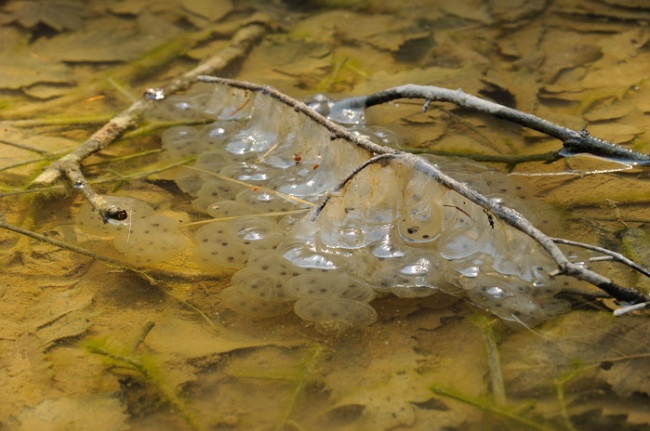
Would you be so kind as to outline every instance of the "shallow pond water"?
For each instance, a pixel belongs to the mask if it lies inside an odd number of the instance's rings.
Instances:
[[[532,328],[503,321],[447,293],[420,298],[381,297],[370,303],[378,315],[375,324],[338,333],[324,332],[292,313],[260,320],[226,308],[220,292],[229,285],[234,268],[206,271],[193,260],[191,247],[170,262],[132,267],[139,260],[115,249],[112,240],[84,233],[76,217],[83,200],[75,187],[27,188],[49,162],[77,147],[113,115],[129,107],[147,88],[159,87],[224,49],[240,28],[265,23],[259,38],[240,58],[223,66],[215,74],[273,86],[300,100],[321,92],[333,98],[361,95],[408,83],[458,88],[650,154],[650,31],[650,11],[644,1],[457,1],[168,1],[7,1],[0,8],[0,210],[6,223],[42,236],[36,238],[3,228],[0,232],[0,429],[14,430],[230,430],[447,430],[532,429],[551,430],[650,429],[650,348],[648,315],[641,312],[613,318],[614,301],[597,297],[598,290],[568,278],[562,297],[572,303],[572,310]],[[650,192],[647,169],[580,155],[546,164],[545,154],[559,149],[561,142],[493,118],[444,104],[431,104],[425,114],[416,100],[400,101],[367,109],[367,125],[398,137],[398,147],[415,152],[475,159],[511,176],[521,194],[541,201],[532,213],[553,206],[560,221],[546,233],[618,250],[646,267],[650,265]],[[168,166],[182,161],[160,155],[161,133],[174,124],[148,113],[136,129],[84,162],[84,171],[98,192],[141,200],[184,225],[204,218],[172,180],[180,168]],[[589,266],[624,285],[648,292],[649,282],[626,267],[604,261]]]

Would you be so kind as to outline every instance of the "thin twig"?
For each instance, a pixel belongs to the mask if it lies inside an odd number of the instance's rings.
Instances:
[[[201,172],[209,176],[220,179],[224,181],[229,182],[258,191],[266,192],[298,205],[310,207],[316,206],[313,202],[308,201],[286,193],[284,193],[268,187],[253,184],[215,172],[192,166],[183,166],[183,167]]]
[[[11,146],[17,148],[27,151],[36,153],[43,156],[48,156],[51,154],[46,150],[40,148],[24,144],[25,143],[18,142],[5,138],[0,138],[0,144]]]
[[[241,220],[243,216],[241,215],[235,215],[237,216],[232,216],[213,218],[197,221],[195,222],[185,223],[179,227],[183,228],[190,227],[214,223],[227,222],[237,220]],[[256,217],[280,217],[290,215],[304,214],[310,210],[307,208],[300,209],[291,211],[284,211],[270,212],[258,213],[250,214]]]
[[[2,122],[6,125],[18,128],[29,128],[49,126],[74,126],[87,127],[91,124],[104,124],[110,120],[110,116],[104,115],[99,115],[83,116],[68,117],[46,117],[18,120],[8,120]]]
[[[132,344],[130,350],[131,352],[135,352],[137,349],[144,341],[148,335],[155,326],[155,322],[150,321],[145,323],[144,327],[141,330],[137,337]]]
[[[198,273],[186,274],[175,272],[160,270],[155,270],[145,271],[134,267],[125,262],[106,256],[98,254],[90,250],[67,243],[23,228],[6,223],[1,214],[0,217],[0,228],[29,237],[38,241],[50,244],[59,248],[87,256],[118,268],[122,270],[132,272],[146,279],[150,284],[155,285],[159,284],[158,279],[179,279],[188,281],[207,280],[221,279],[221,276]]]
[[[619,316],[630,313],[630,312],[637,311],[650,307],[650,302],[646,302],[644,303],[639,303],[614,310],[613,315],[615,316]]]
[[[175,162],[153,169],[146,171],[123,175],[116,177],[109,177],[97,178],[89,181],[90,184],[94,185],[129,180],[135,180],[143,178],[181,166],[195,160],[195,156],[190,156]],[[12,196],[37,193],[61,192],[65,190],[65,186],[60,184],[47,187],[13,190],[4,192],[0,192],[0,197]],[[115,160],[127,160],[132,157],[138,157],[147,154],[143,153],[118,158]],[[151,150],[155,152],[160,150]]]
[[[590,135],[587,130],[578,131],[567,128],[531,114],[514,109],[468,94],[459,89],[455,90],[432,86],[426,86],[407,84],[369,95],[349,98],[338,101],[335,106],[340,109],[354,109],[365,108],[399,99],[423,99],[426,107],[433,101],[450,102],[462,107],[491,115],[527,127],[563,141],[562,155],[574,155],[580,153],[587,153],[602,157],[632,164],[645,165],[650,165],[650,156],[611,143]]]
[[[623,255],[621,254],[605,248],[584,243],[560,238],[551,237],[550,239],[555,243],[573,246],[582,248],[604,254],[610,257],[614,260],[624,264],[630,267],[648,277],[650,277],[650,270],[647,269],[637,264]]]
[[[334,194],[342,189],[353,178],[367,167],[372,164],[385,160],[397,158],[400,156],[397,154],[381,154],[371,158],[360,165],[351,173],[340,182],[337,187],[328,193],[323,200],[315,209],[311,216],[311,220],[316,220],[320,214],[331,198]]]

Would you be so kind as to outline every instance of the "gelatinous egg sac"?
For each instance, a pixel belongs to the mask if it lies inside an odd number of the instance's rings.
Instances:
[[[566,302],[553,298],[560,288],[548,275],[555,265],[532,239],[488,215],[483,209],[424,175],[394,161],[370,165],[332,196],[316,218],[314,207],[349,174],[372,155],[339,139],[332,139],[325,129],[262,93],[254,94],[221,86],[196,86],[189,94],[167,98],[158,105],[156,115],[168,119],[207,120],[208,125],[171,127],[163,133],[162,142],[166,160],[196,155],[194,166],[179,171],[175,182],[193,201],[193,209],[215,219],[193,231],[192,251],[199,264],[208,271],[225,267],[237,269],[230,287],[222,293],[222,302],[235,311],[259,317],[280,315],[293,308],[296,314],[324,329],[369,325],[378,317],[370,303],[376,295],[393,294],[399,297],[422,297],[442,291],[459,296],[503,319],[533,325],[567,310]],[[101,236],[115,230],[115,246],[140,264],[159,261],[166,250],[184,247],[174,222],[149,213],[140,203],[130,202],[130,207],[137,216],[129,226],[100,226],[83,211],[78,221]],[[527,196],[510,178],[471,162],[431,158],[432,163],[490,198],[530,216],[533,222],[552,220],[552,214],[543,205]],[[363,125],[363,112],[354,113],[353,130],[385,145],[390,135]]]
[[[107,202],[125,210],[127,214],[127,219],[121,221],[113,220],[104,223],[88,202],[82,205],[76,217],[78,224],[83,231],[90,234],[106,237],[112,237],[114,246],[129,263],[137,265],[146,265],[158,263],[168,260],[185,250],[186,243],[185,236],[181,234],[177,221],[169,217],[157,214],[148,204],[131,198],[108,196],[104,196]]]

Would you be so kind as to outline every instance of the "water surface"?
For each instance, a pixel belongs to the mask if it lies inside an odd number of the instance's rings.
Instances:
[[[335,335],[320,333],[293,314],[271,319],[252,319],[224,308],[218,293],[229,284],[230,272],[206,274],[188,258],[143,269],[147,276],[2,229],[0,233],[2,268],[0,275],[0,424],[10,430],[99,429],[113,430],[260,429],[370,430],[391,429],[557,429],[561,430],[648,429],[648,315],[611,316],[612,301],[566,295],[575,304],[571,312],[531,329],[509,325],[449,295],[407,300],[389,296],[373,301],[379,320],[371,326]],[[271,85],[299,99],[320,92],[336,98],[364,94],[407,83],[458,88],[546,118],[649,154],[649,8],[641,1],[482,2],[478,1],[235,2],[107,2],[5,2],[0,17],[0,81],[1,209],[7,223],[120,260],[110,241],[81,233],[73,218],[83,200],[73,187],[26,191],[31,180],[54,158],[72,150],[113,115],[127,108],[146,88],[159,86],[223,48],[237,29],[264,13],[274,24],[247,56],[221,71],[221,75]],[[423,114],[419,103],[410,100],[370,109],[368,124],[382,125],[402,137],[401,146],[415,151],[477,158],[502,157],[490,166],[516,175],[525,193],[557,208],[563,220],[550,233],[619,250],[648,266],[649,189],[647,171],[581,155],[549,164],[542,162],[517,163],[518,158],[558,150],[560,142],[483,115],[470,113],[446,104],[433,105]],[[186,223],[193,213],[188,199],[170,180],[170,172],[149,173],[161,167],[158,153],[161,129],[126,138],[86,161],[85,171],[99,192],[137,198]],[[606,262],[591,266],[625,285],[648,289],[648,283],[627,268]],[[567,279],[567,289],[588,289],[586,285]]]

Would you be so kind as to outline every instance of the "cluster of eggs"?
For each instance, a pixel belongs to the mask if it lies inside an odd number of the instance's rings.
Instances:
[[[348,142],[332,138],[326,129],[262,93],[251,93],[222,86],[195,88],[192,92],[162,100],[154,115],[168,119],[205,120],[209,124],[173,126],[162,133],[163,157],[169,161],[195,156],[195,163],[180,170],[174,179],[181,190],[191,196],[194,209],[213,218],[194,232],[193,246],[198,263],[207,270],[236,268],[230,287],[222,292],[223,303],[234,310],[255,316],[274,316],[292,310],[302,318],[316,323],[320,328],[341,328],[371,324],[378,316],[369,303],[378,295],[390,294],[411,298],[431,295],[439,291],[462,297],[506,320],[533,325],[567,310],[567,303],[553,297],[561,288],[549,275],[555,265],[532,239],[488,215],[482,208],[419,172],[393,161],[369,165],[335,193],[329,193],[371,155]],[[552,218],[540,203],[531,201],[509,177],[471,162],[429,158],[444,171],[496,201],[528,214],[540,225]],[[151,238],[135,227],[115,237],[115,246],[131,252],[142,261],[148,255],[141,247],[153,246],[152,254],[180,245],[175,225],[157,218],[154,227],[146,210],[130,203],[130,207],[140,218],[131,222],[158,234]],[[326,107],[332,117],[352,123],[350,129],[385,145],[391,135],[364,125],[362,111],[346,112],[344,118],[321,99],[315,99],[314,108]],[[328,196],[325,207],[316,208]]]

